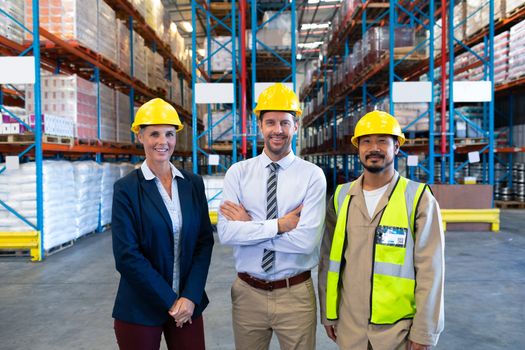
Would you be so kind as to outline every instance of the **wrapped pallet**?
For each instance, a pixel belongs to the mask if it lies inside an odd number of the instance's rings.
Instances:
[[[510,52],[509,57],[509,80],[513,80],[525,75],[525,21],[523,21],[511,27],[510,31],[509,48]]]
[[[117,130],[117,120],[116,111],[115,96],[114,91],[110,88],[103,84],[100,84],[100,103],[101,117],[100,124],[101,129],[100,131],[101,133],[100,140],[114,142],[117,140],[116,134]]]
[[[74,175],[72,163],[65,161],[43,161],[43,178],[43,247],[46,251],[76,238],[76,205]],[[0,176],[0,198],[32,224],[36,225],[37,208],[36,197],[36,166],[34,162],[21,164],[18,170],[6,170]],[[17,232],[35,230],[8,211],[4,207],[0,207],[0,231]],[[0,164],[1,168],[6,164]]]
[[[75,137],[83,139],[97,139],[97,96],[96,85],[75,75],[70,76],[56,75],[43,76],[41,81],[42,113],[54,115],[67,118],[75,123]],[[28,114],[34,114],[34,100],[33,85],[28,85],[26,91],[26,109]]]
[[[11,19],[6,17],[4,14],[0,14],[0,35],[6,38],[19,44],[22,44],[24,40],[24,32],[23,28]],[[24,0],[0,0],[0,10],[2,10],[20,23],[24,23]]]
[[[218,72],[231,71],[232,67],[232,40],[231,36],[218,36],[213,39],[211,45],[211,50],[210,54],[211,58],[211,71]]]
[[[126,73],[130,75],[130,31],[128,26],[126,22],[121,20],[117,20],[117,38],[116,61],[119,68]]]
[[[146,59],[146,48],[144,39],[134,31],[133,36],[133,40],[134,46],[133,50],[134,60],[133,68],[134,68],[133,76],[137,79],[141,81],[146,85],[148,85],[148,81]]]
[[[75,43],[92,50],[97,50],[98,15],[96,10],[97,6],[97,0],[41,0],[39,3],[40,25],[41,27],[67,41]],[[33,17],[32,0],[25,0],[25,24],[31,31]],[[26,40],[32,40],[32,35],[26,32]]]
[[[100,209],[101,225],[103,226],[111,223],[112,208],[113,190],[114,183],[121,177],[121,168],[119,164],[111,163],[106,163],[101,164],[102,169],[101,186],[101,196]]]
[[[75,218],[76,224],[76,238],[92,232],[98,228],[99,220],[99,208],[101,200],[101,189],[102,167],[94,161],[78,161],[72,163],[74,172],[76,201],[76,214]]]
[[[114,63],[117,63],[117,47],[119,46],[114,44],[117,43],[117,28],[115,11],[103,0],[98,0],[98,27],[97,36],[98,44],[97,42],[98,51],[102,56]]]
[[[116,123],[117,131],[117,142],[122,143],[131,143],[131,131],[130,129],[131,125],[130,104],[130,100],[129,96],[119,91],[115,91],[115,98],[116,111],[117,115],[116,117],[117,121]]]

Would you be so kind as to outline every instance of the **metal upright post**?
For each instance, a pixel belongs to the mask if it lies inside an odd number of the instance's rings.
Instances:
[[[195,94],[192,94],[192,133],[193,131],[192,140],[192,152],[193,172],[197,174],[198,172],[198,144],[197,140],[198,136],[197,111],[197,106],[195,102]],[[194,0],[191,1],[192,17],[192,26],[194,30],[192,32],[192,91],[195,91],[195,87],[197,76],[196,72],[197,72],[196,58],[197,52],[196,29],[196,15],[197,17],[196,9],[196,5]]]
[[[494,86],[494,31],[494,1],[489,1],[489,43],[490,41],[489,50],[489,79],[492,85],[491,92],[491,100],[489,103],[489,154],[489,184],[494,186],[494,150],[495,146],[494,133]]]
[[[128,19],[129,23],[130,49],[130,75],[132,79],[134,76],[134,46],[133,23],[133,17],[130,15]],[[130,127],[134,120],[134,87],[130,85],[129,103],[130,109]],[[133,132],[131,132],[131,140],[133,144],[135,141],[135,136]]]
[[[449,164],[449,184],[455,184],[454,174],[455,176],[455,165],[454,163],[455,157],[454,153],[455,149],[454,132],[455,134],[454,122],[455,116],[453,92],[454,72],[454,21],[453,23],[454,15],[454,1],[449,0],[449,5],[448,37],[449,65],[449,72],[448,76],[449,92],[448,99],[449,97],[449,137],[448,141],[449,147],[448,158]],[[441,74],[446,76],[446,74],[443,70]],[[445,28],[443,28],[443,35],[445,35]],[[446,118],[446,116],[442,114],[442,118]],[[441,97],[445,99],[445,96]]]

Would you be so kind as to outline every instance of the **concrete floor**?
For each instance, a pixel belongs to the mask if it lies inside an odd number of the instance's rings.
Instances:
[[[115,349],[111,312],[118,279],[113,263],[110,232],[80,239],[73,247],[49,257],[42,263],[29,263],[26,258],[0,258],[0,349],[16,349],[54,350],[61,349]],[[474,349],[478,350],[507,349],[525,349],[525,230],[525,211],[505,210],[502,214],[502,231],[498,234],[483,232],[449,232],[446,237],[446,330],[442,335],[437,349]],[[206,342],[208,349],[233,349],[230,308],[230,285],[234,276],[233,261],[230,248],[216,244],[207,290],[212,302],[205,313]],[[318,326],[318,349],[337,349],[325,335],[323,328]],[[274,341],[271,349],[278,349]]]

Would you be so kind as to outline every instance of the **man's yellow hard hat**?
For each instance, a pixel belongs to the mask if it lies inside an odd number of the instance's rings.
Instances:
[[[352,144],[356,147],[358,147],[358,139],[362,136],[376,134],[387,134],[397,136],[400,146],[405,143],[405,137],[397,120],[391,115],[383,111],[376,110],[368,113],[361,118],[356,125],[354,135],[351,140]]]
[[[177,132],[181,131],[183,129],[183,125],[180,120],[178,113],[172,105],[160,98],[154,98],[141,106],[136,113],[134,121],[131,127],[131,131],[135,133],[139,132],[142,125],[146,126],[149,125],[160,125],[164,124],[169,125],[174,125]]]
[[[261,111],[293,111],[297,117],[302,115],[299,99],[293,90],[281,83],[276,83],[263,91],[260,95],[256,106],[253,112],[259,117]]]

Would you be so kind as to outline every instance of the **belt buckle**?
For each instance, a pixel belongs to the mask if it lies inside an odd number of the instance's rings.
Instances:
[[[270,282],[266,282],[268,286],[268,291],[271,291],[269,292],[273,291],[274,288],[273,283],[272,281],[268,281]]]

